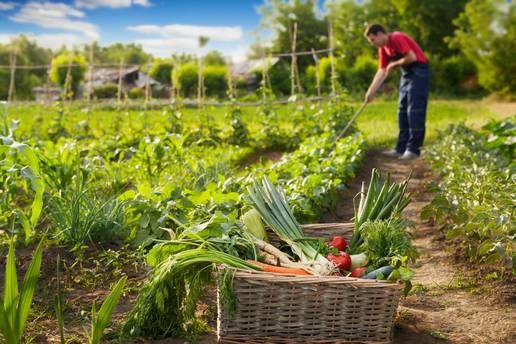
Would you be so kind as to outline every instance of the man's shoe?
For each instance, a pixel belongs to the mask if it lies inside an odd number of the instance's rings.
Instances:
[[[389,149],[382,152],[382,154],[386,156],[394,158],[399,157],[402,155],[394,149]]]
[[[413,160],[419,158],[419,155],[408,150],[406,151],[405,151],[403,155],[402,155],[397,159],[406,161]]]

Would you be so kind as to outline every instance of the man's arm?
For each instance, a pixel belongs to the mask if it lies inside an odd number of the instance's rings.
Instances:
[[[364,99],[366,102],[370,102],[373,98],[378,89],[381,85],[387,76],[388,74],[387,70],[383,68],[380,68],[376,73],[367,91]]]
[[[415,54],[412,50],[409,50],[404,56],[396,61],[393,61],[388,64],[386,68],[387,73],[391,72],[393,68],[404,65],[407,65],[417,61],[417,58]]]

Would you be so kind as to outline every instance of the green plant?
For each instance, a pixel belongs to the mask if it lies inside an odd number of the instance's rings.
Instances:
[[[124,213],[127,201],[120,201],[115,197],[106,198],[97,196],[91,189],[84,189],[78,180],[75,187],[69,193],[52,197],[49,206],[49,211],[48,215],[55,227],[54,235],[60,240],[71,245],[82,245],[88,241],[97,242],[110,242],[115,236],[120,236],[125,232]]]
[[[16,271],[14,242],[11,240],[9,246],[9,251],[6,264],[4,295],[3,302],[0,302],[0,330],[7,344],[21,344],[26,322],[30,309],[36,286],[37,279],[39,278],[42,255],[43,241],[39,243],[33,255],[33,258],[25,274],[21,290],[19,291]]]
[[[120,279],[112,289],[102,304],[100,309],[97,314],[96,310],[95,303],[93,303],[91,314],[91,331],[86,333],[88,340],[88,344],[97,344],[101,341],[105,328],[109,325],[113,312],[115,308],[118,303],[119,299],[122,294],[127,279],[126,275]]]
[[[96,99],[112,99],[117,97],[118,91],[118,85],[114,84],[107,84],[103,85],[100,85],[95,87],[93,92]]]

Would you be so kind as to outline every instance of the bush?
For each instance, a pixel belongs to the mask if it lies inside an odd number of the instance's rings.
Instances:
[[[227,80],[226,76],[228,71],[226,66],[208,66],[210,65],[204,67],[203,72],[205,92],[206,96],[213,96],[221,98],[226,96],[227,91],[228,87]]]
[[[184,64],[179,67],[177,75],[179,86],[180,91],[184,97],[191,97],[195,95],[197,91],[198,79],[198,68],[197,63],[192,61]]]
[[[76,95],[80,84],[83,80],[85,75],[86,69],[86,62],[85,58],[81,55],[72,55],[68,53],[62,53],[52,60],[52,65],[50,75],[52,81],[59,84],[60,86],[64,88],[66,81],[66,77],[68,73],[68,64],[76,65],[71,68],[71,90],[73,95]]]
[[[463,55],[456,55],[440,60],[438,57],[433,59],[430,65],[431,71],[431,81],[432,89],[435,91],[457,95],[463,94],[469,91],[479,90],[479,86],[477,80],[477,71],[475,65]]]
[[[348,81],[346,85],[351,92],[356,93],[365,93],[371,82],[377,70],[377,62],[370,56],[366,55],[362,55],[357,58],[352,68],[348,72],[346,79]]]
[[[128,93],[128,97],[131,99],[140,99],[144,98],[144,92],[141,88],[135,87],[136,88],[132,88]]]
[[[290,78],[290,67],[288,63],[280,61],[274,65],[269,69],[269,76],[271,83],[272,90],[275,94],[280,95],[289,95],[291,91]],[[261,81],[261,74],[259,79]]]
[[[114,84],[104,84],[106,85],[102,85],[94,87],[94,97],[98,99],[110,99],[117,98],[118,92],[118,86]]]
[[[173,69],[173,65],[171,61],[157,60],[152,66],[149,73],[150,76],[157,81],[165,85],[171,85],[171,77]]]

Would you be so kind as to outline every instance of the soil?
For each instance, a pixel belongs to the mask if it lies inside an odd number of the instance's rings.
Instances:
[[[411,231],[413,242],[421,256],[413,268],[415,275],[413,282],[414,288],[409,296],[401,300],[395,327],[394,344],[457,343],[516,343],[516,281],[512,278],[489,280],[485,279],[489,272],[488,268],[483,271],[473,270],[458,258],[458,254],[444,241],[443,230],[431,222],[421,222],[419,215],[423,207],[431,201],[432,195],[427,192],[426,185],[436,179],[426,161],[422,159],[401,163],[396,159],[386,157],[377,151],[369,152],[361,169],[346,191],[342,192],[336,211],[323,217],[322,222],[347,222],[353,215],[353,197],[360,191],[361,181],[370,179],[372,168],[376,168],[385,173],[390,173],[394,179],[400,180],[412,173],[408,189],[412,194],[412,201],[403,214],[417,224]]]

